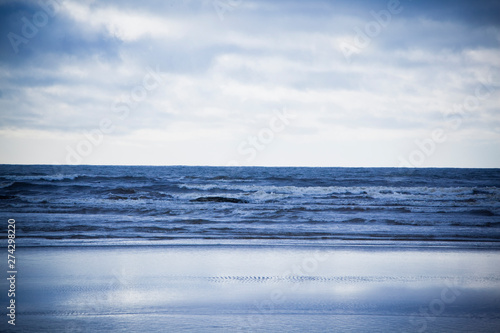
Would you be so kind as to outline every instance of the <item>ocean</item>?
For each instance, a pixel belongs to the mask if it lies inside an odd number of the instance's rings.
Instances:
[[[499,332],[500,315],[500,169],[480,169],[318,168],[147,166],[46,166],[0,165],[0,213],[5,233],[1,241],[5,256],[0,265],[7,277],[0,281],[0,303],[4,308],[0,331],[27,332],[298,332]]]
[[[225,167],[154,166],[41,166],[1,165],[0,170],[0,212],[2,219],[17,218],[17,239],[24,246],[212,244],[306,244],[321,245],[344,244],[424,244],[437,245],[445,243],[472,246],[497,246],[500,241],[500,169],[446,169],[440,168],[418,169],[385,168]]]

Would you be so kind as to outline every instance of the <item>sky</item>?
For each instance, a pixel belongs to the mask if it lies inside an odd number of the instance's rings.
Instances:
[[[109,1],[75,0],[0,1],[0,164],[196,165],[378,167],[500,167],[500,2],[449,0],[331,1],[175,0]]]

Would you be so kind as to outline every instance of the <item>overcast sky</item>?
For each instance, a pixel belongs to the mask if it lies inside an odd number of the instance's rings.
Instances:
[[[500,167],[500,1],[278,1],[222,0],[123,1],[59,0],[25,1],[0,1],[0,163],[45,164],[213,165],[313,166],[403,166]]]

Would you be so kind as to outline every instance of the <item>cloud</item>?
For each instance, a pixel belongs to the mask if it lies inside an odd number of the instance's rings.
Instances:
[[[10,150],[1,162],[29,161],[21,142],[37,145],[43,150],[50,141],[52,148],[43,162],[63,161],[67,146],[74,147],[90,132],[97,130],[104,118],[114,126],[92,156],[85,157],[88,163],[132,163],[134,154],[125,156],[126,147],[140,156],[137,163],[161,164],[166,163],[223,164],[239,156],[236,150],[238,144],[264,127],[275,110],[286,108],[293,111],[299,119],[278,136],[276,146],[283,147],[283,155],[258,157],[253,163],[285,165],[298,162],[289,152],[310,156],[311,151],[326,151],[306,160],[315,165],[335,165],[339,159],[333,156],[325,160],[324,154],[343,151],[349,139],[360,143],[348,145],[355,150],[341,161],[346,165],[358,165],[368,151],[379,151],[376,165],[395,165],[402,151],[414,149],[414,140],[425,138],[434,128],[448,128],[450,142],[467,147],[498,144],[500,29],[500,6],[494,1],[399,1],[400,11],[391,15],[386,25],[378,22],[391,1],[244,1],[232,3],[221,19],[211,1],[142,1],[83,1],[43,0],[54,10],[47,13],[39,3],[31,1],[5,1],[0,6],[0,77],[0,137],[20,148],[18,154]],[[138,151],[149,144],[173,153],[169,160],[153,155],[147,158]],[[463,165],[468,153],[462,159],[444,153],[433,158],[434,165]],[[466,110],[459,114],[463,121],[458,128],[449,129],[449,114],[457,113],[457,104]],[[500,158],[485,156],[477,165],[500,165]],[[201,149],[205,146],[226,147],[209,156]],[[354,51],[348,58],[342,48],[343,42],[353,46]],[[12,33],[25,39],[13,48]],[[488,97],[478,99],[475,93],[486,88]],[[31,23],[36,29],[30,38],[24,36]],[[154,81],[150,71],[158,72]],[[378,24],[376,33],[369,31]],[[204,142],[198,149],[195,142]],[[41,21],[44,12],[47,23]],[[367,158],[363,164],[372,165]]]
[[[118,56],[117,52],[120,42],[117,38],[101,30],[89,30],[85,24],[80,24],[64,13],[64,6],[70,2],[60,4],[54,0],[41,1],[48,6],[42,6],[38,3],[29,1],[9,2],[2,4],[0,12],[2,22],[0,33],[7,38],[1,38],[0,47],[0,63],[12,66],[20,66],[33,65],[41,67],[56,67],[60,59],[66,57],[74,57],[81,59],[98,56],[100,60],[116,61]]]

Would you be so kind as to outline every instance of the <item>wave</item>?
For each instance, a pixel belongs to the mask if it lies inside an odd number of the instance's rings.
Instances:
[[[58,187],[56,186],[58,185],[48,184],[40,184],[22,181],[16,181],[4,187],[4,189],[13,190],[25,189],[29,190],[44,189],[50,189]]]
[[[54,174],[52,175],[12,175],[2,176],[6,179],[17,181],[56,181],[74,180],[79,176],[76,174]]]
[[[118,194],[116,195],[125,194],[135,194],[136,192],[136,190],[132,188],[129,188],[120,187],[112,189],[109,192],[113,194]]]
[[[487,191],[483,189],[473,189],[471,193],[473,195],[481,195],[485,194],[488,195],[492,193],[489,191]]]
[[[21,235],[38,240],[48,237],[54,240],[49,244],[58,244],[69,239],[88,239],[88,245],[97,240],[107,245],[124,238],[133,242],[138,238],[144,241],[165,239],[262,240],[277,243],[293,240],[334,243],[339,240],[404,241],[438,240],[493,241],[500,239],[500,172],[493,173],[482,181],[472,178],[449,176],[447,172],[437,170],[415,171],[416,180],[412,177],[393,176],[391,170],[311,169],[292,168],[286,169],[254,169],[208,168],[74,167],[50,173],[47,168],[27,167],[23,169],[3,166],[11,175],[0,176],[0,211],[3,216],[18,216],[24,229]],[[438,172],[440,177],[430,177]]]
[[[367,220],[362,218],[354,218],[344,221],[344,223],[354,223],[358,224],[359,223],[363,223],[367,222]]]
[[[455,198],[458,196],[465,196],[469,197],[472,194],[484,194],[500,196],[500,188],[495,187],[485,188],[479,192],[469,187],[403,187],[357,186],[352,187],[340,186],[310,186],[304,187],[300,186],[288,185],[279,186],[277,185],[255,184],[233,184],[207,183],[203,184],[197,183],[183,183],[176,186],[183,189],[204,191],[211,190],[235,190],[243,192],[261,192],[300,195],[319,195],[342,196],[368,196],[372,197],[385,196],[401,197],[408,196],[419,196],[426,197],[430,196],[437,197],[446,197]]]
[[[212,197],[200,197],[196,199],[190,200],[193,202],[208,202],[227,203],[248,203],[248,201],[246,200],[235,198],[221,197],[216,196]]]
[[[36,182],[40,181],[49,182],[93,182],[100,181],[104,182],[117,181],[142,181],[149,182],[153,179],[145,176],[121,175],[99,175],[77,174],[44,174],[42,175],[5,175],[1,178],[12,181],[18,181]]]
[[[191,225],[192,225],[211,224],[215,222],[212,220],[197,218],[199,219],[181,219],[172,221],[172,223],[181,223]]]
[[[387,212],[408,213],[412,213],[412,210],[410,208],[399,206],[394,207],[378,206],[368,206],[362,205],[364,206],[343,206],[331,207],[327,210],[338,212]]]
[[[495,214],[491,211],[487,209],[476,209],[468,211],[469,214],[481,216],[493,216],[497,215]]]

